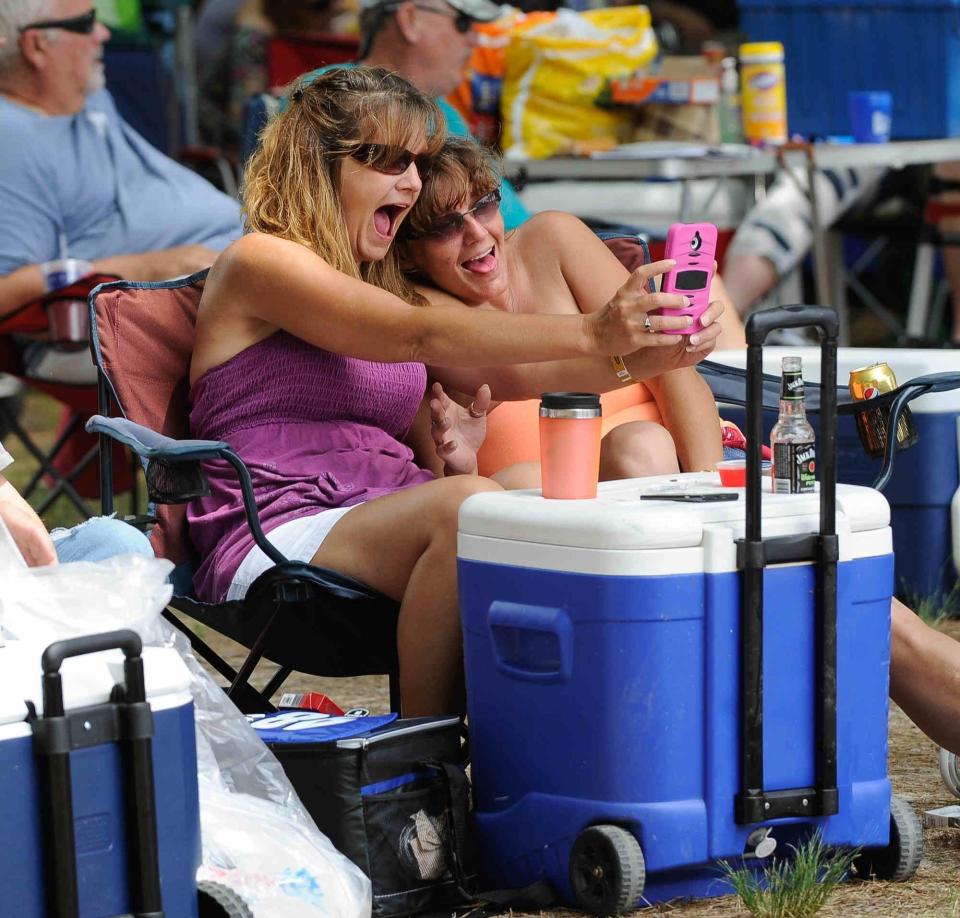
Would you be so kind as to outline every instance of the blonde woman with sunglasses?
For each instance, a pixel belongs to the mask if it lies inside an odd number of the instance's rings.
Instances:
[[[579,219],[560,212],[542,212],[508,234],[499,211],[499,165],[494,156],[471,140],[450,137],[435,157],[416,205],[401,229],[397,257],[413,278],[423,283],[416,291],[437,306],[464,304],[476,311],[593,315],[631,276],[601,241]],[[605,480],[712,468],[722,456],[719,420],[710,389],[692,367],[680,367],[680,355],[695,354],[704,343],[704,332],[686,336],[667,336],[661,369],[674,371],[651,376],[653,364],[646,351],[625,359],[585,361],[562,388],[609,392],[635,380],[630,368],[641,362],[636,377],[645,376],[665,426],[650,420],[637,420],[636,393],[625,392],[611,401],[631,421],[612,428],[603,439],[600,476]],[[454,470],[467,473],[477,468],[476,448],[484,441],[483,421],[461,410],[438,388],[434,402],[434,434],[441,455]],[[549,389],[541,366],[431,367],[432,376],[453,391],[472,394],[481,382],[538,393]],[[480,460],[486,471],[507,487],[539,487],[539,464],[531,461],[500,468],[508,455],[536,454],[536,430],[511,409],[505,429],[514,440],[527,440],[529,448],[489,443]],[[646,279],[661,274],[673,264],[662,260],[639,271]],[[648,321],[654,332],[668,326],[666,318],[651,316]],[[723,309],[718,303],[705,317],[708,323]],[[722,285],[717,284],[712,293],[723,296]]]
[[[630,277],[604,307],[586,316],[536,316],[454,308],[421,308],[404,300],[409,288],[395,260],[386,258],[398,231],[420,193],[423,173],[442,144],[442,122],[435,102],[398,77],[378,68],[336,69],[293,91],[290,106],[269,125],[245,176],[243,199],[249,233],[225,250],[210,271],[200,305],[190,374],[193,436],[228,441],[249,466],[266,535],[288,557],[341,571],[400,601],[397,637],[404,714],[421,715],[458,711],[462,705],[460,637],[456,581],[457,511],[464,498],[499,486],[479,476],[436,477],[426,468],[432,454],[424,364],[479,367],[520,362],[563,361],[657,348],[662,337],[644,328],[647,309],[680,299],[643,293],[644,276]],[[189,531],[203,561],[194,584],[201,599],[237,598],[270,563],[252,543],[245,527],[235,478],[227,467],[212,461],[207,468],[212,493],[188,507]],[[498,398],[512,394],[494,385]]]

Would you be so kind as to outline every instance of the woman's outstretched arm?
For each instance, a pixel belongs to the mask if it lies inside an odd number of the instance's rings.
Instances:
[[[194,379],[206,369],[224,362],[244,347],[281,329],[327,351],[363,359],[391,362],[418,361],[435,366],[488,366],[630,352],[644,344],[671,346],[668,336],[650,335],[643,324],[651,305],[679,305],[677,295],[659,294],[652,300],[643,290],[644,277],[632,276],[603,308],[588,316],[518,315],[443,305],[428,309],[412,306],[372,285],[341,273],[300,244],[262,234],[249,234],[227,248],[210,271],[198,320],[198,339],[205,351],[191,370]]]

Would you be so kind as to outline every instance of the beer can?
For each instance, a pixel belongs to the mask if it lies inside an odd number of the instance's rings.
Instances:
[[[897,388],[895,373],[885,362],[879,362],[850,372],[849,382],[850,395],[855,401],[870,400]],[[886,446],[889,408],[884,407],[856,413],[856,423],[862,445],[871,457],[882,457]],[[897,452],[910,447],[918,441],[919,435],[909,407],[905,407],[897,424]]]

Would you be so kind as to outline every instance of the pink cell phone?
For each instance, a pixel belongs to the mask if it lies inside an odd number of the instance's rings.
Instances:
[[[684,294],[692,300],[688,308],[661,308],[653,310],[652,314],[671,316],[690,315],[696,321],[686,329],[667,329],[663,333],[674,334],[689,334],[703,329],[698,319],[708,306],[717,247],[717,227],[708,223],[675,223],[670,226],[666,241],[665,258],[676,260],[676,267],[663,276],[661,292]]]

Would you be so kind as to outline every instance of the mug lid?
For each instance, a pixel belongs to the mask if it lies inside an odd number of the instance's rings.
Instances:
[[[542,393],[540,407],[550,409],[600,409],[600,395],[595,393],[575,392],[554,392],[550,393]]]

